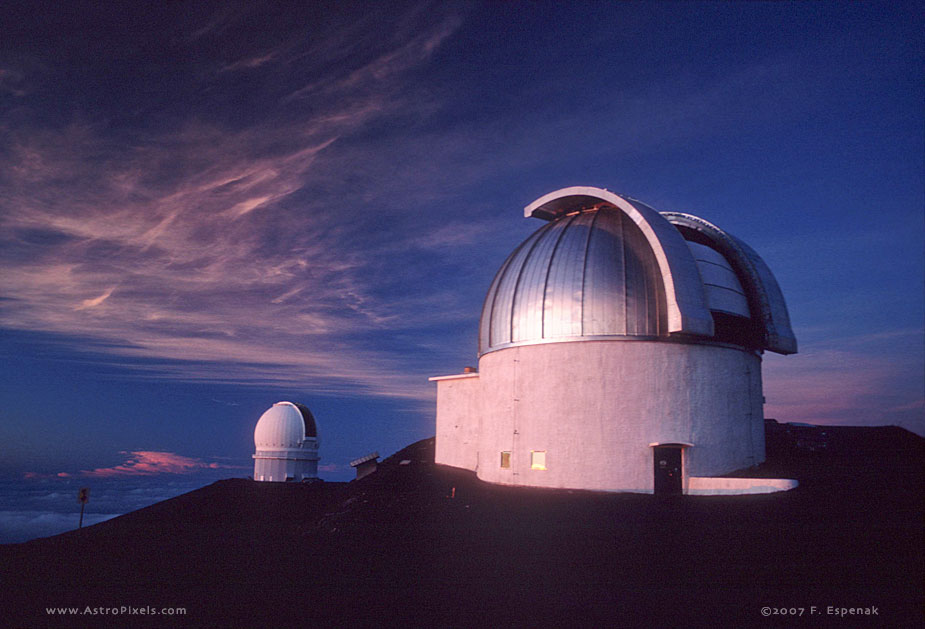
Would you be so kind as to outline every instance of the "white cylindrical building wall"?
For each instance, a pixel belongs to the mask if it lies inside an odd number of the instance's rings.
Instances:
[[[255,459],[254,479],[260,481],[283,482],[289,480],[296,482],[309,479],[317,478],[318,459],[311,460],[287,458],[287,453],[280,453],[279,457],[273,457],[271,453],[262,452]]]
[[[620,491],[653,492],[654,480],[652,443],[684,444],[684,476],[712,476],[755,465],[764,460],[764,434],[759,354],[754,352],[716,345],[630,339],[549,343],[513,347],[487,353],[479,360],[480,426],[477,474],[482,480],[507,484]],[[531,452],[544,453],[545,469],[532,469]],[[510,452],[509,468],[501,467],[502,452]]]

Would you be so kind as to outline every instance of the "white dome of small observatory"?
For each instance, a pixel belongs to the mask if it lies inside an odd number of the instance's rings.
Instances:
[[[317,478],[319,440],[316,421],[310,410],[305,405],[281,400],[261,415],[255,428],[254,437],[256,451],[253,458],[255,459],[254,480],[269,482],[302,481]]]

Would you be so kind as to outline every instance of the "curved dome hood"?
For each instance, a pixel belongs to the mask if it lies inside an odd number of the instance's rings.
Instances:
[[[797,341],[791,327],[787,306],[779,285],[767,264],[749,245],[702,218],[690,214],[677,212],[662,212],[663,216],[680,231],[689,242],[699,243],[719,252],[730,264],[740,279],[749,303],[749,310],[757,318],[762,348],[781,354],[792,354],[797,352]]]

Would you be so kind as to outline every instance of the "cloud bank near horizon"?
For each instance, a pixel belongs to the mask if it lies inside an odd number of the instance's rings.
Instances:
[[[921,388],[925,373],[921,360],[923,329],[903,329],[849,338],[831,338],[827,340],[815,340],[802,346],[798,354],[784,357],[765,355],[763,370],[766,403],[764,416],[786,422],[802,422],[824,425],[898,425],[925,437],[925,401]]]
[[[84,526],[89,526],[145,507],[194,490],[219,480],[241,474],[229,474],[229,469],[200,466],[187,473],[176,473],[99,475],[87,477],[76,474],[67,476],[37,475],[27,479],[10,477],[0,478],[0,544],[15,543],[76,529],[79,523],[80,505],[77,500],[78,489],[87,486],[91,489],[89,501],[86,505],[83,520]]]
[[[185,456],[170,452],[158,451],[119,452],[126,457],[121,464],[108,467],[102,467],[76,472],[60,472],[56,474],[44,474],[29,471],[23,475],[25,479],[53,478],[118,478],[142,476],[189,474],[204,470],[243,470],[251,468],[239,465],[230,465],[213,461],[208,462],[198,458]]]

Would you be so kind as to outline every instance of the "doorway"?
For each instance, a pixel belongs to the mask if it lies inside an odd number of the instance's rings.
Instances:
[[[671,445],[658,445],[653,447],[654,459],[654,494],[659,495],[679,495],[683,494],[682,473],[682,445],[678,444]]]

